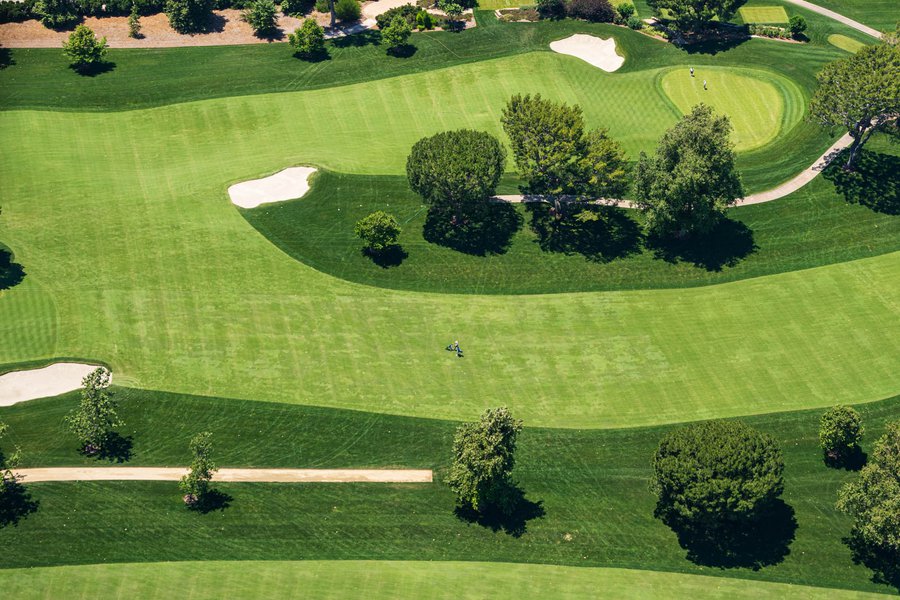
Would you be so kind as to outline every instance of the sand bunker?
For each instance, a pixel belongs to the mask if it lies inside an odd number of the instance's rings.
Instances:
[[[310,167],[292,167],[265,178],[238,183],[229,187],[228,192],[232,202],[242,208],[255,208],[262,204],[285,201],[302,197],[309,189],[308,177],[317,170]]]
[[[549,47],[556,52],[573,56],[583,60],[592,65],[608,72],[617,71],[624,63],[625,59],[616,53],[616,44],[613,38],[606,39],[584,34],[575,34],[567,38],[552,42]]]
[[[62,363],[53,364],[43,368],[11,372],[0,376],[0,406],[9,406],[23,401],[54,396],[81,388],[83,378],[99,366],[79,363]]]

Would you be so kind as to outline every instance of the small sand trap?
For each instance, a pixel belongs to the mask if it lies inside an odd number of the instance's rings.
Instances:
[[[0,406],[9,406],[23,401],[54,396],[81,388],[83,378],[99,367],[95,365],[77,363],[55,363],[43,368],[11,372],[0,376]]]
[[[608,72],[617,71],[624,63],[625,59],[616,53],[616,44],[613,38],[606,39],[584,34],[575,34],[562,40],[555,41],[550,44],[551,50],[563,54],[570,55],[583,60],[592,65]]]
[[[229,187],[228,193],[233,203],[242,208],[255,208],[262,204],[278,202],[299,198],[306,194],[309,189],[308,177],[317,170],[310,167],[291,167],[265,178],[238,183]]]

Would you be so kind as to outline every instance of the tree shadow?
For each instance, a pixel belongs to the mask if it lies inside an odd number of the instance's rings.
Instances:
[[[859,204],[877,212],[893,215],[900,215],[900,157],[860,149],[858,154],[854,169],[849,171],[844,169],[844,160],[834,160],[823,172],[823,176],[834,184],[837,191],[850,203]]]
[[[754,241],[752,230],[740,221],[724,218],[711,230],[704,234],[689,235],[681,238],[650,233],[647,238],[647,247],[653,251],[655,258],[674,264],[681,261],[690,263],[697,267],[716,272],[720,271],[725,267],[733,267],[759,248]]]
[[[8,289],[22,282],[25,276],[24,266],[12,261],[12,255],[8,250],[0,249],[0,290]]]
[[[95,77],[102,74],[113,71],[116,67],[116,63],[111,61],[103,61],[99,62],[80,65],[73,64],[68,67],[79,75],[86,77]]]
[[[20,520],[37,511],[40,502],[33,500],[25,486],[15,479],[5,477],[0,484],[0,528],[10,525],[16,526]]]
[[[849,471],[859,471],[867,462],[867,454],[858,446],[848,454],[840,454],[829,452],[823,452],[823,459],[828,468],[843,469]]]
[[[675,519],[664,519],[665,524],[676,533],[680,546],[687,551],[687,559],[698,565],[722,568],[749,568],[756,570],[781,563],[790,552],[790,545],[795,538],[797,526],[794,509],[778,498],[769,508],[759,511],[754,517],[745,520],[720,523],[714,526],[685,523]],[[658,504],[655,516],[660,517],[662,508]]]
[[[385,269],[398,266],[408,257],[408,253],[399,245],[395,244],[387,247],[380,252],[365,248],[361,252],[368,257],[377,265]]]
[[[340,48],[361,47],[369,45],[380,45],[380,32],[368,29],[361,32],[344,36],[331,38],[331,42],[335,47]]]
[[[326,48],[315,52],[309,53],[294,52],[293,56],[297,59],[312,63],[317,63],[329,60],[332,58]]]
[[[541,518],[546,514],[543,505],[543,501],[533,502],[527,499],[523,490],[518,485],[513,485],[506,491],[508,503],[506,508],[491,506],[481,511],[476,511],[470,507],[456,507],[455,512],[457,518],[468,523],[474,523],[490,529],[495,532],[502,531],[515,538],[521,537],[527,530],[527,522],[537,518]]]
[[[426,241],[472,255],[483,256],[490,254],[502,254],[507,251],[514,235],[521,227],[524,220],[521,214],[510,204],[501,202],[486,202],[472,210],[462,219],[455,219],[452,210],[432,206],[428,211],[423,229],[423,236]]]
[[[567,254],[582,254],[588,261],[606,263],[618,258],[623,258],[640,252],[642,235],[638,224],[619,208],[610,206],[584,205],[560,212],[547,203],[529,203],[525,209],[531,213],[531,227],[538,236],[537,243],[544,252],[559,252]]]
[[[900,593],[900,553],[894,551],[868,546],[857,534],[853,533],[841,541],[851,550],[851,554],[854,564],[861,564],[872,571],[872,579],[874,583],[892,586]]]
[[[9,48],[4,48],[0,47],[0,70],[7,68],[7,67],[15,65],[16,63]]]
[[[713,24],[710,28],[704,31],[684,35],[682,42],[678,45],[689,54],[703,54],[714,55],[734,49],[752,38],[747,27],[729,24]]]
[[[409,44],[402,44],[404,45],[397,46],[388,50],[387,53],[392,56],[396,58],[409,58],[413,56],[417,51],[417,47],[413,45]]]
[[[110,432],[107,436],[100,450],[95,455],[98,459],[113,462],[121,463],[126,462],[132,458],[133,454],[133,440],[132,436],[124,437],[117,432]]]
[[[223,511],[230,506],[233,497],[217,489],[209,489],[202,497],[199,501],[193,502],[187,506],[191,510],[203,514],[207,514],[214,511]]]
[[[269,30],[254,32],[254,37],[271,43],[284,40],[288,34],[281,28],[277,26]]]

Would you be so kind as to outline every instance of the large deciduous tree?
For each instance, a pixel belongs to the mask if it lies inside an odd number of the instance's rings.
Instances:
[[[884,129],[900,115],[900,44],[895,43],[893,36],[888,36],[888,42],[880,45],[864,47],[852,56],[827,64],[817,77],[819,85],[810,103],[808,117],[825,127],[846,129],[853,138],[844,168],[851,169],[861,148],[875,132]]]
[[[661,9],[665,9],[673,25],[679,30],[685,32],[693,32],[707,28],[717,17],[720,22],[726,22],[731,19],[739,8],[746,3],[746,0],[648,0],[648,5],[659,14]]]
[[[654,158],[641,153],[635,175],[634,192],[636,203],[646,216],[648,230],[658,235],[684,237],[693,233],[706,233],[715,227],[724,215],[727,208],[743,196],[743,187],[734,163],[735,153],[729,137],[731,126],[727,116],[716,116],[710,107],[700,104],[661,137]]]
[[[512,493],[514,489],[510,475],[514,467],[517,437],[522,428],[522,422],[513,418],[506,407],[485,410],[478,422],[462,424],[457,430],[453,444],[453,458],[448,483],[456,495],[458,507],[479,512],[495,509],[505,513],[515,507],[510,505],[518,498]]]
[[[611,197],[623,192],[626,162],[621,147],[602,129],[586,132],[581,108],[543,99],[540,95],[514,95],[503,110],[501,119],[504,130],[509,138],[519,175],[527,181],[527,191],[532,194],[550,196]]]
[[[851,407],[843,406],[836,406],[823,413],[820,419],[819,440],[828,463],[840,464],[860,452],[860,440],[864,431],[859,413]]]
[[[870,462],[862,469],[858,479],[847,484],[840,490],[837,504],[837,508],[854,518],[849,540],[856,558],[874,570],[877,579],[900,586],[900,421],[888,424],[886,433],[876,442]]]
[[[117,413],[118,406],[111,393],[108,389],[110,381],[110,374],[107,369],[100,367],[91,372],[82,380],[81,399],[78,407],[70,413],[65,419],[70,429],[78,438],[81,444],[81,451],[87,454],[95,454],[103,450],[111,435],[113,428],[123,424]]]

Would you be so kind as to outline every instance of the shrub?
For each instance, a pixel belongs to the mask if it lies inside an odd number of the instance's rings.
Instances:
[[[34,5],[33,12],[46,27],[57,29],[71,27],[81,19],[74,4],[68,0],[38,0]]]
[[[850,458],[860,451],[859,443],[864,430],[861,423],[861,419],[857,411],[851,407],[843,406],[835,406],[824,413],[820,419],[819,440],[828,461],[837,464]]]
[[[388,52],[405,45],[410,37],[412,30],[410,23],[405,20],[402,16],[396,16],[387,27],[381,30],[381,40]]]
[[[325,44],[324,30],[313,18],[307,18],[293,33],[289,35],[289,44],[294,47],[297,53],[303,56],[310,57],[324,52]]]
[[[316,0],[314,7],[317,12],[324,13],[330,13],[331,7],[330,9],[330,4],[329,0]]]
[[[566,6],[564,0],[538,0],[537,3],[536,9],[541,18],[555,20],[564,18],[566,15]]]
[[[395,217],[382,211],[376,211],[363,218],[355,224],[354,232],[356,236],[363,240],[365,244],[365,250],[372,253],[380,253],[391,247],[395,246],[401,233],[401,229]]]
[[[359,20],[361,13],[361,8],[359,2],[356,0],[337,0],[335,4],[335,14],[338,20],[345,22],[350,22]]]
[[[465,9],[461,3],[447,1],[445,0],[441,0],[439,3],[439,7],[450,19],[454,21],[459,19]]]
[[[626,23],[628,27],[634,30],[639,30],[643,28],[644,24],[642,20],[636,15],[632,15],[632,16],[628,18]]]
[[[281,10],[285,15],[292,16],[302,16],[306,8],[309,4],[307,0],[282,0],[280,6]]]
[[[800,15],[792,15],[789,20],[789,27],[792,37],[797,38],[801,36],[805,32],[807,28],[807,24],[804,18]]]
[[[788,29],[776,26],[752,24],[748,26],[748,31],[751,35],[779,39],[789,39],[791,36]]]
[[[608,0],[570,0],[567,10],[568,15],[574,18],[582,19],[593,22],[613,22],[616,16],[615,11]]]
[[[416,25],[418,29],[430,30],[434,28],[434,23],[431,14],[424,10],[421,10],[416,16]]]
[[[108,50],[108,45],[105,37],[98,40],[91,29],[83,25],[78,25],[70,35],[67,41],[63,44],[64,54],[72,59],[72,63],[77,69],[82,69],[88,66],[102,62]]]
[[[132,10],[128,18],[129,37],[137,39],[141,36],[140,32],[141,28],[138,10],[136,5],[133,5]]]
[[[277,23],[276,19],[277,9],[273,0],[254,0],[244,12],[241,18],[250,25],[256,35],[266,35],[271,33],[276,29]]]
[[[616,21],[623,23],[627,22],[629,18],[635,15],[635,8],[632,4],[626,3],[622,3],[615,7],[618,14],[619,19]]]
[[[420,11],[419,8],[410,4],[406,4],[401,6],[390,9],[381,14],[376,17],[376,23],[379,29],[384,29],[391,23],[396,16],[401,16],[411,25],[415,24],[417,16]]]
[[[165,12],[173,29],[180,33],[185,33],[205,31],[209,25],[215,0],[166,0],[165,7]]]

